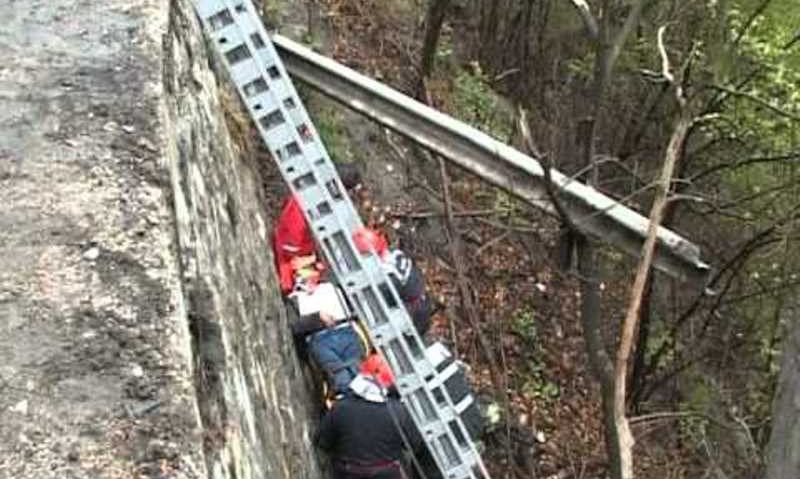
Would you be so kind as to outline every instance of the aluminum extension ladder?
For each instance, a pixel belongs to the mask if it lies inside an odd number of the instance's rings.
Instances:
[[[195,7],[215,47],[224,59],[229,73],[292,193],[297,196],[315,238],[337,279],[354,306],[374,345],[380,349],[395,374],[397,387],[444,478],[451,479],[489,479],[486,469],[459,415],[475,400],[469,394],[455,405],[444,383],[456,371],[453,367],[438,373],[425,351],[425,347],[393,285],[384,272],[376,254],[360,255],[353,244],[352,232],[364,225],[344,189],[333,165],[255,9],[250,0],[195,0]]]

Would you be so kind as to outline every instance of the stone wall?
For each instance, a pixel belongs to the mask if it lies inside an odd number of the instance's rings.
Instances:
[[[0,478],[168,477],[183,478],[315,478],[320,476],[309,438],[311,401],[305,389],[287,331],[266,237],[269,225],[257,166],[230,133],[248,129],[238,122],[225,123],[225,111],[236,111],[235,100],[224,110],[201,31],[189,0],[107,0],[103,2],[33,0],[1,6],[0,55],[0,222]]]
[[[206,431],[209,471],[214,477],[259,478],[291,478],[312,477],[318,474],[310,445],[309,402],[295,355],[276,281],[268,240],[269,220],[274,212],[266,211],[259,171],[265,166],[255,164],[255,156],[244,147],[249,125],[234,94],[227,92],[221,96],[209,64],[222,71],[210,57],[197,20],[185,1],[173,2],[165,45],[165,88],[169,121],[169,167],[171,172],[188,314],[195,342],[200,409]],[[240,137],[231,141],[231,131]]]

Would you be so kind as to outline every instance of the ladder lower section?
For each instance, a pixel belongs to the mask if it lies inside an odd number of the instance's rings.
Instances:
[[[381,351],[395,374],[397,387],[413,419],[443,475],[446,479],[489,478],[488,474],[459,414],[473,401],[473,397],[462,398],[455,404],[444,382],[453,374],[450,370],[438,371],[427,356],[424,345],[389,278],[385,274],[377,256],[359,254],[352,240],[352,232],[363,225],[345,190],[327,153],[258,15],[250,0],[195,0],[196,9],[215,47],[224,59],[230,76],[291,191],[298,198],[318,245],[367,330],[372,342]]]

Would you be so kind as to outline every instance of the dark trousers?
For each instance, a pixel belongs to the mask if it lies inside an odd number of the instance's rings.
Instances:
[[[430,328],[431,324],[431,305],[427,295],[423,295],[422,297],[414,301],[405,304],[408,312],[417,331],[420,336],[424,337]]]

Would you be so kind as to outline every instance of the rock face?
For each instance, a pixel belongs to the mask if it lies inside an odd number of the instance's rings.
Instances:
[[[170,128],[169,156],[189,321],[195,340],[201,411],[210,445],[207,449],[210,472],[215,477],[301,478],[318,475],[313,452],[309,446],[310,426],[305,420],[310,402],[305,392],[278,288],[268,241],[268,220],[257,164],[236,150],[224,122],[204,40],[193,12],[182,2],[174,2],[165,43],[165,87]],[[240,103],[230,94],[227,107],[237,110]]]
[[[269,226],[256,166],[238,151],[226,125],[206,46],[189,0],[27,1],[0,0],[0,54],[0,246],[0,478],[139,477],[232,478],[319,477],[315,457],[309,442],[309,403],[287,332],[285,316],[276,286],[266,234]]]

